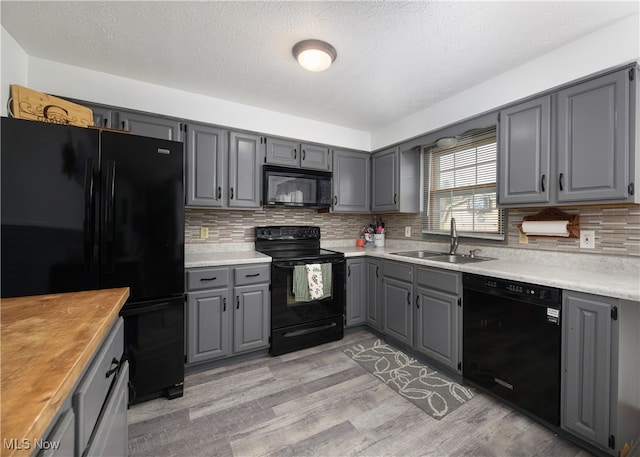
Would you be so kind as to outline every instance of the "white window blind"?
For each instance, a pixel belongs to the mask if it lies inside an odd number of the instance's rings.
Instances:
[[[496,126],[485,129],[477,129],[460,136],[456,145],[449,148],[427,147],[423,150],[424,158],[424,194],[423,233],[440,234],[449,234],[451,218],[455,218],[458,233],[465,236],[504,240],[504,229],[503,212],[496,206],[496,182],[497,160]]]

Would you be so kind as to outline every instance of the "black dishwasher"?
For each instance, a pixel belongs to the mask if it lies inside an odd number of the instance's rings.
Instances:
[[[561,290],[553,288],[470,274],[463,274],[463,376],[467,381],[556,426],[560,424]]]

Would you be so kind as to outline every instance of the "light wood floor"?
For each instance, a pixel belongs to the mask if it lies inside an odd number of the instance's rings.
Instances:
[[[343,340],[277,357],[264,357],[186,376],[184,397],[174,400],[158,399],[131,407],[129,411],[129,456],[328,456],[517,456],[584,457],[590,454],[508,407],[483,394],[476,393],[476,397],[439,421],[434,419],[393,391],[342,352],[347,346],[378,338],[364,329],[346,336]]]

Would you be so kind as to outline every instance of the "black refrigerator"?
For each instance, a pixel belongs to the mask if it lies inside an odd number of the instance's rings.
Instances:
[[[171,398],[182,395],[184,375],[184,228],[183,143],[127,134],[2,117],[0,130],[1,206],[1,275],[0,292],[2,297],[10,297],[130,286],[130,297],[121,312],[125,322],[125,354],[130,364],[130,404],[165,394]]]

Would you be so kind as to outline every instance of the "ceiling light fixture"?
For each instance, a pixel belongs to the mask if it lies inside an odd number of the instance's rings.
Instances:
[[[299,42],[293,47],[292,51],[293,55],[302,67],[310,71],[314,71],[316,72],[325,70],[336,60],[337,53],[334,47],[328,43],[320,40],[311,39]]]

